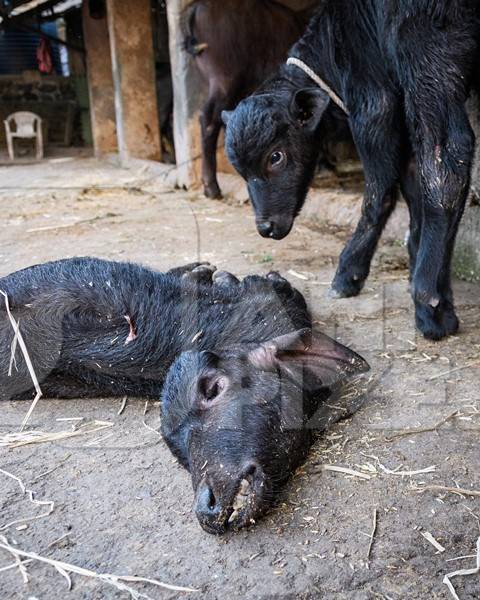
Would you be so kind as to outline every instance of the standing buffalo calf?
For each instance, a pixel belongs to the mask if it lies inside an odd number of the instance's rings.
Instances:
[[[247,524],[270,505],[273,496],[305,456],[311,442],[312,420],[334,384],[369,368],[364,360],[349,349],[312,329],[311,319],[302,295],[277,274],[247,277],[242,283],[230,274],[205,267],[187,267],[162,274],[135,265],[84,258],[54,262],[25,269],[0,280],[0,289],[7,294],[12,312],[19,323],[44,396],[64,398],[135,395],[162,400],[162,432],[166,442],[181,464],[190,471],[196,496],[195,512],[204,530],[218,534]],[[9,378],[10,346],[14,335],[4,306],[0,310],[0,399],[32,398],[32,386],[24,359],[17,351],[16,367]]]
[[[479,33],[478,0],[324,0],[303,37],[292,49],[288,63],[280,68],[279,73],[252,96],[241,102],[233,114],[225,113],[227,154],[234,166],[247,181],[260,235],[277,239],[285,238],[302,207],[313,176],[324,126],[332,121],[348,120],[365,171],[366,185],[361,219],[355,232],[342,254],[332,286],[335,296],[346,297],[358,294],[364,285],[381,232],[394,208],[400,187],[409,206],[411,219],[409,245],[412,287],[417,326],[427,338],[440,339],[459,330],[451,286],[451,258],[459,223],[463,213],[469,188],[474,139],[464,106],[477,58],[477,41]]]
[[[306,19],[274,0],[196,0],[188,6],[185,16],[185,49],[194,56],[197,67],[208,85],[208,98],[201,113],[202,142],[202,178],[206,196],[220,199],[221,193],[217,180],[216,167],[217,142],[222,125],[221,114],[223,109],[233,109],[240,100],[255,90],[286,58],[288,50],[299,38],[305,29]]]

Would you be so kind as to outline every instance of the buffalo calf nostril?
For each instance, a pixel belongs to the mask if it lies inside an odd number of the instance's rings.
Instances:
[[[215,509],[216,503],[215,495],[211,489],[209,489],[208,508],[213,511]]]
[[[213,491],[211,487],[205,484],[199,492],[197,498],[196,507],[195,509],[197,513],[205,517],[213,517],[218,511],[218,505],[217,500]]]
[[[269,221],[266,221],[258,223],[257,228],[260,234],[264,237],[269,237],[271,234],[273,230],[273,224]]]

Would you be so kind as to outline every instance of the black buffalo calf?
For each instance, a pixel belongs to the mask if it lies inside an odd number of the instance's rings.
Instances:
[[[205,265],[185,267],[163,274],[131,264],[80,258],[34,266],[0,279],[0,289],[7,294],[13,315],[18,321],[43,392],[46,397],[70,398],[135,395],[162,400],[162,432],[166,442],[181,464],[190,471],[196,496],[196,513],[203,528],[213,534],[244,526],[267,508],[277,491],[307,453],[312,437],[312,420],[333,385],[369,367],[362,358],[349,349],[312,329],[311,319],[302,295],[278,274],[248,277],[243,281]],[[11,344],[14,334],[3,304],[0,308],[0,400],[31,398],[34,391],[22,353],[16,352],[16,367],[8,377]]]
[[[438,339],[458,331],[458,321],[454,308],[450,276],[452,251],[469,188],[474,139],[464,106],[477,62],[479,30],[479,0],[323,0],[303,37],[290,51],[290,58],[274,77],[250,97],[242,101],[233,113],[225,113],[227,153],[232,163],[247,181],[259,231],[262,236],[280,239],[288,234],[303,204],[314,173],[322,137],[330,123],[347,120],[364,167],[366,182],[362,215],[355,233],[342,253],[332,287],[335,296],[353,296],[360,292],[369,273],[370,264],[382,231],[395,206],[400,188],[409,206],[411,221],[410,250],[412,287],[417,326],[427,338]]]

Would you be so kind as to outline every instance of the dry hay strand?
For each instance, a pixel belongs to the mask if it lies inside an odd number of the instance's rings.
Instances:
[[[20,559],[17,555],[15,558],[15,563],[8,565],[4,567],[0,568],[0,573],[3,572],[14,569],[15,568],[19,568],[23,579],[25,583],[29,583],[28,574],[25,569],[25,565],[34,561],[29,559],[22,561]],[[2,536],[0,536],[0,539],[6,539]]]
[[[421,469],[413,470],[401,470],[400,466],[393,469],[388,468],[383,464],[380,461],[378,456],[364,454],[369,458],[371,458],[375,460],[379,468],[383,473],[394,476],[409,477],[436,472],[436,466],[434,465]]]
[[[4,296],[4,299],[7,315],[14,331],[14,336],[11,347],[11,354],[10,365],[8,375],[11,376],[13,366],[15,362],[15,356],[17,344],[19,345],[36,392],[36,395],[21,425],[20,431],[23,431],[30,418],[36,405],[42,396],[43,395],[24,340],[20,330],[19,324],[12,315],[10,308],[8,296],[4,291],[0,290],[0,294]]]
[[[58,464],[51,468],[47,470],[42,472],[37,476],[30,482],[32,484],[38,481],[38,480],[55,471],[65,462],[71,457],[71,453],[67,453],[64,458],[59,461]]]
[[[127,404],[128,398],[126,395],[122,400],[121,406],[120,407],[117,413],[117,416],[121,416],[125,409]]]
[[[149,409],[149,402],[148,399],[145,403],[143,413],[142,423],[145,428],[150,431],[161,437],[159,430],[154,428],[147,424],[145,418]]]
[[[465,365],[446,371],[430,377],[427,381],[433,381],[443,377],[447,377],[453,374],[470,368],[476,366],[480,366],[480,360],[475,359]]]
[[[442,553],[446,550],[444,546],[438,542],[432,534],[428,531],[422,531],[420,532],[424,539],[426,540],[436,549],[438,553]]]
[[[125,584],[130,583],[146,583],[172,591],[188,593],[198,592],[198,589],[174,585],[157,580],[148,578],[133,576],[122,576],[106,573],[100,573],[75,565],[45,557],[33,552],[25,551],[11,545],[4,536],[0,536],[0,547],[8,552],[18,559],[24,558],[53,566],[67,581],[68,590],[72,590],[72,582],[70,574],[77,574],[85,577],[102,581],[107,584],[114,587],[118,590],[128,593],[133,600],[138,600],[142,598],[146,600],[153,600],[151,597],[136,590],[132,587]],[[16,562],[2,569],[5,570],[21,566]],[[21,564],[22,568],[28,562],[24,560]]]
[[[370,560],[371,554],[374,542],[377,529],[378,515],[378,508],[375,507],[373,513],[373,522],[372,529],[371,533],[369,537],[369,543],[367,551],[367,564]]]
[[[448,588],[451,594],[455,600],[460,600],[453,585],[451,581],[452,578],[462,576],[462,577],[467,576],[476,575],[480,574],[480,536],[477,541],[476,550],[477,548],[476,563],[476,567],[471,569],[463,569],[449,573],[444,576],[443,582]]]
[[[436,472],[436,466],[434,465],[428,467],[423,469],[413,470],[392,470],[387,468],[379,462],[379,466],[386,474],[398,476],[402,476],[410,477],[418,475],[431,473]]]
[[[394,434],[384,439],[389,442],[402,437],[419,434],[423,433],[436,431],[442,426],[451,420],[455,418],[460,415],[460,411],[456,410],[435,424],[431,426],[416,428],[407,429]]]
[[[288,272],[288,274],[292,275],[294,277],[303,281],[307,281],[310,279],[309,278],[306,274],[298,272],[292,269],[291,268]]]
[[[90,434],[95,433],[108,428],[113,427],[114,423],[96,420],[89,423],[85,423],[70,431],[50,432],[46,432],[35,430],[23,431],[0,435],[0,448],[5,447],[11,449],[31,444],[35,444],[58,441]]]
[[[451,493],[462,496],[480,497],[480,491],[469,489],[457,487],[452,487],[440,485],[426,485],[419,487],[413,489],[419,493],[423,493],[426,491],[434,491],[440,492]]]
[[[38,506],[47,506],[49,507],[47,511],[39,515],[29,517],[19,518],[0,526],[0,531],[3,531],[16,524],[23,523],[47,517],[54,511],[54,501],[46,501],[36,500],[34,497],[34,492],[26,487],[23,481],[18,477],[3,469],[0,469],[0,473],[12,479],[18,483],[23,495],[28,495],[30,502]]]
[[[321,466],[321,470],[335,472],[358,478],[365,480],[370,480],[372,476],[353,469],[334,465],[325,464]]]

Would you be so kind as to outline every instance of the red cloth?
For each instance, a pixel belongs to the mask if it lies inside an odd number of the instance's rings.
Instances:
[[[51,74],[53,70],[53,66],[51,46],[49,40],[43,36],[42,38],[36,52],[36,55],[40,72],[46,74]]]

